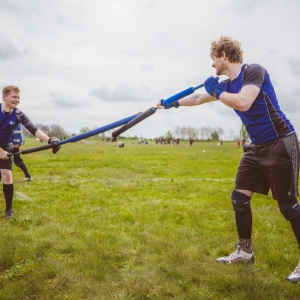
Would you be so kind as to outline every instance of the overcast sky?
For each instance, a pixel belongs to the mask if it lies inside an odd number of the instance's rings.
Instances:
[[[210,56],[210,42],[224,34],[240,41],[244,52],[244,62],[261,64],[269,71],[281,107],[299,133],[300,129],[300,41],[299,37],[300,19],[300,0],[294,0],[164,0],[26,0],[0,0],[0,61],[1,67],[0,78],[1,86],[16,85],[21,88],[21,102],[19,107],[35,124],[40,123],[47,125],[58,124],[70,133],[79,133],[81,128],[87,126],[92,129],[111,123],[152,107],[161,99],[169,97],[189,87],[201,84],[207,77],[215,75]],[[221,127],[229,137],[229,130],[238,133],[242,123],[233,110],[219,101],[196,107],[181,107],[177,109],[161,110],[123,134],[152,138],[162,135],[175,126],[212,127]]]

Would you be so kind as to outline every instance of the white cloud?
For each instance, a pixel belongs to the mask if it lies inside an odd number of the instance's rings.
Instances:
[[[22,46],[14,37],[7,34],[8,33],[2,32],[0,30],[0,60],[5,61],[13,59],[22,56],[26,55],[26,54],[29,50],[23,47]]]

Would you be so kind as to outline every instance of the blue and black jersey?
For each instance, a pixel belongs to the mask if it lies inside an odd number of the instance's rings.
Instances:
[[[294,129],[290,121],[280,109],[276,95],[268,73],[263,67],[257,64],[244,64],[242,66],[240,74],[232,81],[228,79],[220,83],[222,90],[231,93],[239,93],[244,85],[255,85],[259,87],[260,91],[257,97],[251,106],[247,111],[243,112],[236,110],[235,111],[241,119],[246,128],[252,143],[255,144],[261,144],[269,141],[281,136],[286,136],[294,132]]]
[[[5,145],[11,142],[12,137],[15,129],[18,124],[22,124],[31,134],[35,135],[36,131],[38,130],[30,120],[23,112],[18,109],[14,109],[10,112],[8,113],[3,111],[3,107],[1,103],[0,106],[0,145]]]

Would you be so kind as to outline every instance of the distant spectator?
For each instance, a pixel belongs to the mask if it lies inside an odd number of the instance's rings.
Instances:
[[[20,152],[20,148],[19,147],[24,144],[25,144],[25,140],[22,132],[22,128],[21,124],[18,124],[15,129],[13,134],[12,141],[12,142],[14,146],[13,153],[15,153],[14,156],[14,164],[22,170],[25,176],[26,177],[22,180],[25,181],[31,181],[33,180],[30,174],[29,173],[26,165],[21,157],[21,155],[16,153]]]
[[[242,140],[242,145],[243,147],[246,143],[246,139],[244,137]]]
[[[194,142],[194,139],[192,138],[190,138],[190,146],[192,146]]]
[[[21,151],[19,147],[24,144],[25,144],[25,140],[22,132],[22,128],[21,124],[18,124],[15,128],[14,133],[13,131],[12,142],[14,147],[12,151],[12,152],[14,155],[14,164],[22,170],[25,176],[26,177],[22,180],[25,182],[28,181],[32,181],[33,179],[29,173],[26,165],[22,159],[20,154],[16,154]],[[0,173],[0,180],[2,179],[1,172]]]

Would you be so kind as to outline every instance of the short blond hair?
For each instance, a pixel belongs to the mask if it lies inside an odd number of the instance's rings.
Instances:
[[[225,52],[225,56],[228,57],[229,62],[234,63],[242,63],[243,61],[243,50],[241,49],[241,45],[238,41],[233,39],[233,38],[226,36],[221,36],[219,40],[217,41],[212,41],[211,44],[211,51],[210,56],[211,58],[216,57],[220,57],[223,55],[223,51]]]
[[[16,86],[10,85],[11,86],[7,86],[3,88],[3,90],[2,94],[5,96],[9,95],[11,91],[13,91],[17,93],[20,93],[20,89]]]

